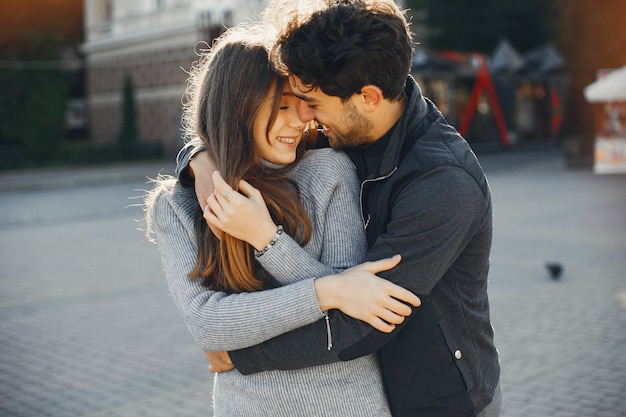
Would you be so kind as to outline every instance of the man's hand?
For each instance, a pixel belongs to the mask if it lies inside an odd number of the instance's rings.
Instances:
[[[227,352],[205,352],[206,358],[210,364],[209,371],[214,373],[225,372],[234,369],[234,366]]]
[[[194,186],[197,199],[200,207],[204,210],[207,205],[207,201],[209,197],[214,191],[215,187],[212,178],[212,173],[217,169],[213,161],[209,156],[208,151],[204,150],[197,153],[189,162],[189,173],[194,179]],[[221,240],[222,231],[209,224],[209,226],[213,233]]]
[[[214,192],[214,185],[212,179],[213,172],[217,169],[213,161],[209,156],[208,151],[204,150],[197,153],[189,162],[189,173],[194,179],[194,186],[199,205],[203,210],[206,205],[208,197]]]

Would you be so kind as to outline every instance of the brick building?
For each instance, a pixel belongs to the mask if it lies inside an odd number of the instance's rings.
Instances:
[[[193,46],[200,40],[208,41],[224,27],[258,17],[268,0],[138,0],[134,1],[114,0],[84,0],[85,42],[82,49],[85,56],[87,80],[87,101],[90,135],[93,142],[98,144],[115,142],[121,126],[122,89],[125,73],[132,77],[138,109],[140,141],[161,144],[167,154],[174,154],[181,144],[179,125],[181,102],[187,76],[185,72],[196,59]],[[567,101],[564,105],[564,133],[571,136],[583,134],[586,153],[590,152],[593,136],[593,120],[591,108],[582,95],[582,88],[595,80],[597,69],[621,67],[626,63],[626,25],[621,24],[620,19],[626,9],[624,0],[606,0],[600,8],[593,0],[555,0],[559,14],[561,39],[558,47],[564,54],[569,82]],[[424,27],[417,31],[423,33]]]
[[[604,69],[620,68],[626,64],[626,26],[623,22],[626,11],[626,3],[622,0],[607,0],[600,2],[589,0],[557,0],[561,18],[561,46],[568,64],[568,73],[570,81],[568,99],[565,110],[566,117],[564,122],[569,134],[578,136],[579,147],[575,150],[581,154],[585,164],[591,164],[593,157],[594,135],[594,107],[583,97],[583,88],[597,79],[598,71]]]
[[[187,77],[186,71],[197,58],[194,48],[200,40],[208,42],[224,28],[248,20],[258,15],[266,4],[266,0],[240,0],[225,2],[218,0],[141,0],[130,2],[122,0],[85,0],[85,42],[82,47],[85,58],[87,85],[87,105],[91,140],[97,144],[112,143],[117,140],[122,120],[122,89],[125,76],[131,77],[137,106],[139,138],[140,142],[160,144],[167,155],[174,155],[182,143],[180,131],[181,102]]]

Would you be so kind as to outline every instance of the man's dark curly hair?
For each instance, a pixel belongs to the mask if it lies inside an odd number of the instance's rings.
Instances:
[[[303,21],[301,16],[295,16],[288,24],[277,41],[273,54],[277,67],[300,78],[304,84],[313,88],[318,87],[326,94],[339,97],[345,100],[355,93],[359,93],[364,85],[372,84],[381,88],[385,98],[393,100],[399,99],[403,96],[406,79],[411,67],[413,48],[412,34],[404,14],[392,0],[345,0],[328,2],[327,7],[313,13]]]

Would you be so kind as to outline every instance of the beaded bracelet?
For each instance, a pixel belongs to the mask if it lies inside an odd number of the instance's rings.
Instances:
[[[254,250],[254,253],[255,257],[259,257],[266,253],[278,240],[281,234],[283,233],[284,229],[282,225],[277,225],[277,230],[275,235],[265,248],[264,248],[260,251]]]

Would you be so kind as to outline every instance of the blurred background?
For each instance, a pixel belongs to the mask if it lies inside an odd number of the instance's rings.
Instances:
[[[100,163],[115,160],[172,157],[181,145],[180,131],[181,99],[185,88],[186,72],[196,58],[193,47],[199,40],[208,42],[229,26],[258,17],[266,2],[262,0],[145,0],[129,2],[120,0],[25,0],[8,2],[0,11],[0,166],[2,170],[33,166]],[[543,146],[559,146],[573,165],[591,165],[593,158],[595,107],[583,97],[583,88],[596,80],[599,73],[626,65],[626,27],[622,20],[626,13],[626,1],[605,0],[600,4],[591,0],[479,0],[407,0],[399,3],[410,11],[417,45],[412,72],[426,93],[478,151]]]

